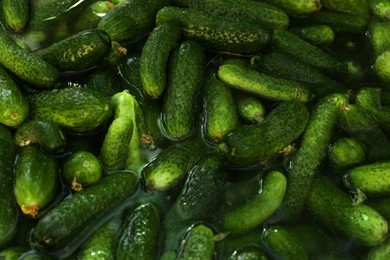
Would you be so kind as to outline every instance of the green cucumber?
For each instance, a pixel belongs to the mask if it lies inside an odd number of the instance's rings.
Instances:
[[[300,15],[309,14],[317,12],[321,9],[321,4],[319,0],[266,0],[266,2],[268,2],[277,6],[287,11],[288,13],[296,15]]]
[[[106,15],[108,11],[114,7],[113,3],[109,1],[97,1],[91,3],[77,16],[75,21],[73,23],[72,30],[74,33],[83,31],[89,29],[96,28],[99,22],[102,18],[102,17]]]
[[[99,93],[83,87],[78,87],[67,87],[62,89],[58,89],[50,91],[42,91],[31,95],[27,98],[30,104],[30,115],[32,119],[41,120],[50,120],[65,130],[75,132],[90,132],[96,130],[104,125],[109,119],[112,113],[112,109],[108,99]]]
[[[261,191],[255,197],[248,201],[243,205],[227,213],[223,218],[223,229],[227,232],[234,234],[242,234],[258,226],[262,223],[276,211],[282,202],[286,190],[287,180],[283,173],[276,171],[271,171],[265,175],[265,176],[262,180],[262,186]]]
[[[17,45],[17,44],[6,31],[0,29],[0,49],[5,50],[0,53],[0,64],[9,70],[19,78],[29,84],[34,88],[43,89],[53,88],[58,83],[60,75],[58,70],[47,62],[40,58],[35,56],[27,50]]]
[[[272,110],[263,121],[256,125],[243,125],[238,127],[227,134],[217,148],[223,155],[226,163],[229,167],[236,168],[246,168],[256,166],[276,155],[284,148],[296,140],[303,132],[306,126],[308,120],[309,114],[304,104],[298,101],[285,101]]]
[[[264,260],[268,259],[267,256],[261,248],[256,246],[245,246],[243,247],[238,249],[231,254],[227,259],[230,260]]]
[[[231,89],[217,79],[215,73],[213,73],[208,76],[204,87],[203,100],[203,110],[204,116],[203,120],[204,132],[206,137],[213,142],[218,142],[229,132],[239,125],[237,109]]]
[[[166,67],[168,63],[168,57],[179,41],[181,33],[181,28],[176,24],[168,22],[157,25],[150,34],[143,47],[141,55],[140,72],[143,88],[146,93],[153,98],[160,98],[166,87],[166,75],[167,71]],[[156,46],[160,46],[157,49]]]
[[[381,244],[385,239],[387,237],[388,227],[387,221],[376,211],[364,204],[353,204],[350,196],[337,187],[329,181],[324,178],[320,178],[314,182],[308,195],[307,203],[309,210],[316,218],[333,231],[358,242],[363,245],[371,247]]]
[[[289,161],[287,170],[288,180],[286,195],[283,202],[282,207],[284,214],[288,218],[295,218],[300,214],[305,204],[305,200],[318,167],[326,156],[333,132],[336,125],[337,116],[340,110],[340,106],[347,103],[347,97],[341,94],[330,94],[321,98],[313,109],[306,128],[303,134],[301,143],[298,149],[292,156]]]
[[[390,19],[390,1],[388,0],[370,0],[372,1],[368,1],[369,8],[372,14],[377,17],[383,19]]]
[[[315,24],[314,25],[310,25],[294,27],[289,29],[289,31],[295,34],[306,41],[312,44],[319,46],[329,46],[333,43],[335,36],[334,30],[327,25]]]
[[[90,29],[72,35],[47,47],[34,51],[33,54],[37,57],[41,58],[62,72],[69,72],[67,71],[75,72],[82,71],[98,65],[109,52],[111,48],[111,42],[108,34],[103,31],[96,29]]]
[[[26,25],[29,19],[29,1],[27,0],[3,0],[2,3],[2,9],[4,13],[4,17],[6,22],[10,28],[16,32],[18,32],[23,29]]]
[[[246,66],[235,64],[222,64],[218,70],[218,78],[223,82],[233,87],[243,91],[248,92],[267,99],[274,100],[288,100],[297,99],[303,102],[307,102],[311,100],[313,96],[309,88],[305,84],[290,80],[287,80],[271,76]]]
[[[163,23],[169,21],[176,22],[181,25],[185,38],[196,41],[206,48],[217,51],[229,52],[247,54],[256,53],[262,50],[267,46],[271,38],[271,34],[269,30],[263,28],[261,24],[248,21],[237,21],[237,19],[230,17],[222,17],[206,13],[199,10],[169,6],[161,9],[157,12],[156,19],[156,24]]]
[[[260,123],[264,118],[266,112],[263,104],[260,100],[253,97],[249,95],[242,94],[240,95],[236,95],[235,98],[236,103],[239,116],[247,123],[253,124]]]
[[[26,248],[20,247],[10,247],[5,249],[1,251],[0,252],[0,259],[5,260],[17,260],[21,255],[27,251]]]
[[[100,93],[109,98],[111,98],[115,94],[121,91],[123,91],[121,78],[117,74],[115,69],[110,67],[102,66],[97,69],[89,74],[87,81],[87,88],[91,89]]]
[[[390,65],[389,61],[390,55],[390,51],[386,51],[382,53],[375,59],[375,61],[373,67],[374,72],[375,72],[379,79],[385,83],[390,83]]]
[[[59,194],[59,183],[58,172],[59,168],[57,160],[48,155],[36,146],[27,146],[20,149],[15,165],[15,184],[14,191],[17,202],[24,214],[29,215],[35,218],[46,208],[50,205]]]
[[[334,10],[341,12],[354,14],[361,15],[368,15],[369,13],[369,8],[368,3],[371,1],[361,0],[346,0],[342,1],[334,0],[321,0],[321,4],[325,7],[329,9]]]
[[[155,259],[157,253],[157,249],[159,230],[160,219],[158,210],[152,203],[145,203],[140,205],[128,214],[122,226],[119,236],[117,252],[117,259],[140,259],[151,260]]]
[[[166,93],[164,97],[162,109],[162,126],[164,131],[169,138],[176,140],[187,138],[193,131],[195,127],[197,112],[197,107],[198,99],[203,81],[205,64],[205,54],[203,49],[198,43],[191,41],[184,41],[174,50],[170,59],[168,75],[168,81]]]
[[[388,238],[387,240],[382,243],[382,244],[376,247],[370,249],[365,259],[370,260],[382,260],[387,259],[390,254],[390,241]]]
[[[364,161],[365,157],[365,152],[364,148],[362,144],[358,139],[352,138],[343,137],[338,139],[330,146],[329,153],[329,157],[331,162],[338,167],[342,167],[343,168],[355,165],[360,163]]]
[[[5,124],[3,125],[14,127],[20,125],[27,118],[29,111],[28,103],[27,100],[18,86],[12,79],[6,71],[0,67],[0,112],[0,123]]]
[[[25,122],[19,126],[16,130],[14,135],[14,139],[16,144],[21,147],[36,143],[40,145],[46,152],[56,154],[64,152],[66,147],[66,138],[61,129],[57,125],[50,121],[36,120],[31,120]]]
[[[137,175],[133,172],[120,172],[107,176],[103,178],[97,183],[86,188],[60,203],[44,215],[38,222],[32,234],[32,247],[39,249],[58,253],[65,249],[64,255],[70,255],[76,248],[68,247],[71,243],[80,244],[85,240],[85,234],[90,233],[92,228],[96,226],[105,216],[111,212],[122,203],[137,190],[139,181]]]
[[[93,154],[89,152],[85,151],[79,151],[74,153],[67,158],[65,160],[62,167],[61,175],[74,191],[79,191],[85,187],[94,183],[100,180],[103,174],[103,170],[97,157]]]

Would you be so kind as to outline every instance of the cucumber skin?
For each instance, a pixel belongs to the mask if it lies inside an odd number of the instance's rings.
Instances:
[[[214,252],[214,243],[213,239],[214,235],[213,231],[208,227],[200,223],[199,225],[192,227],[188,232],[181,243],[181,247],[178,252],[177,259],[183,260],[200,259],[212,259]]]
[[[333,29],[326,25],[320,25],[313,25],[294,27],[288,30],[291,32],[295,34],[301,38],[317,46],[329,46],[334,42],[335,34],[333,30]]]
[[[29,18],[29,1],[27,0],[19,0],[17,1],[13,0],[3,0],[2,2],[2,6],[1,6],[4,14],[4,18],[9,27],[16,32],[18,32],[24,28],[28,22]]]
[[[350,137],[344,137],[336,140],[330,147],[328,155],[331,163],[337,167],[344,168],[352,166],[361,163],[365,160],[366,155],[365,148],[361,142],[357,139]]]
[[[338,188],[328,181],[322,178],[314,181],[311,190],[308,195],[307,205],[308,205],[310,211],[322,222],[327,226],[338,233],[351,238],[366,246],[370,246],[370,247],[381,244],[385,240],[388,229],[388,225],[386,220],[376,211],[364,204],[353,205],[350,196]]]
[[[255,98],[248,95],[236,95],[235,98],[236,103],[239,116],[247,123],[251,124],[255,124],[261,122],[264,118],[266,112],[264,106],[261,101]]]
[[[345,1],[331,0],[321,0],[321,4],[325,7],[331,9],[342,12],[347,13],[362,15],[368,15],[369,13],[369,7],[368,2],[370,1],[362,0],[349,0]]]
[[[257,53],[266,47],[269,43],[271,37],[271,33],[268,29],[264,29],[261,25],[243,21],[238,21],[233,18],[226,18],[221,19],[221,17],[207,14],[195,9],[184,8],[169,6],[161,9],[157,12],[156,19],[156,24],[158,24],[169,21],[177,22],[178,24],[182,26],[182,30],[186,38],[198,42],[207,49],[211,49],[217,51],[229,52],[246,54]]]
[[[32,234],[32,245],[34,248],[41,249],[53,252],[65,248],[68,244],[76,242],[83,243],[80,239],[83,233],[87,232],[107,214],[113,210],[137,190],[139,181],[137,175],[132,172],[119,172],[103,178],[95,184],[75,194],[70,198],[60,203],[44,215],[38,222]]]

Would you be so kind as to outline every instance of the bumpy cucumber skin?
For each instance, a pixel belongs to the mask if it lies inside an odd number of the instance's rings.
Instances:
[[[297,82],[274,77],[245,66],[236,64],[224,64],[218,68],[218,78],[223,82],[233,87],[243,91],[248,92],[267,99],[274,100],[288,100],[297,99],[303,102],[307,102],[311,100],[313,96],[309,88],[304,84]]]
[[[264,118],[266,112],[264,107],[261,101],[255,98],[248,95],[236,95],[235,98],[236,103],[239,116],[247,123],[251,123],[252,124],[261,122]]]
[[[298,101],[293,100],[283,102],[270,112],[262,122],[256,125],[243,125],[229,132],[223,139],[218,147],[224,156],[224,160],[229,167],[236,168],[244,168],[256,166],[275,155],[294,141],[301,135],[305,128],[309,117],[309,114],[304,104]]]
[[[335,34],[333,30],[329,26],[320,24],[318,25],[313,25],[294,27],[288,30],[291,32],[297,35],[303,39],[315,45],[322,46],[329,46],[333,43],[335,36]]]
[[[32,234],[32,245],[33,247],[50,251],[56,251],[62,249],[72,242],[82,243],[80,237],[103,218],[107,214],[111,211],[137,190],[139,181],[137,175],[133,172],[118,172],[118,173],[107,176],[95,184],[75,194],[70,198],[62,202],[45,214],[38,222]]]
[[[203,49],[198,43],[191,41],[184,41],[181,45],[176,48],[173,53],[170,60],[168,76],[168,83],[166,93],[164,97],[162,109],[162,123],[163,129],[168,137],[177,140],[186,138],[191,134],[194,129],[196,121],[198,99],[203,81],[205,64],[205,54]]]
[[[0,68],[0,123],[1,123],[7,126],[14,127],[20,125],[27,118],[29,111],[28,103],[27,100],[20,89],[4,69]]]
[[[157,244],[159,232],[159,223],[160,225],[159,213],[156,207],[150,203],[146,203],[139,206],[127,216],[125,222],[123,223],[118,242],[117,255],[117,259],[140,259],[151,260],[155,259],[157,251]]]
[[[353,239],[366,246],[373,246],[381,244],[385,240],[388,230],[388,225],[386,220],[376,211],[364,204],[354,205],[349,195],[344,192],[325,179],[321,178],[314,182],[308,196],[307,204],[310,211],[323,223],[334,231],[352,239]]]
[[[211,15],[195,9],[184,8],[169,6],[161,9],[157,12],[156,19],[156,23],[158,24],[169,21],[177,22],[182,28],[185,37],[200,43],[208,49],[219,51],[248,54],[257,53],[268,46],[271,36],[269,29],[264,29],[261,25],[246,21],[238,21],[234,18],[224,17],[223,19],[219,16]]]
[[[23,213],[35,217],[53,201],[58,194],[59,190],[59,182],[58,173],[59,167],[56,159],[43,152],[38,146],[27,146],[20,149],[18,157],[15,163],[15,184],[14,191],[17,202]]]
[[[14,163],[16,156],[16,148],[13,142],[11,131],[4,125],[0,124],[0,144],[1,142],[0,151],[0,206],[3,210],[0,211],[0,247],[3,247],[12,237],[15,232],[18,222],[18,215],[15,198],[12,190],[14,178]]]
[[[230,260],[239,260],[243,259],[250,260],[264,260],[268,259],[266,255],[263,250],[259,247],[255,246],[246,246],[242,247],[233,252],[227,259]]]
[[[385,83],[389,83],[390,81],[390,72],[389,65],[390,51],[386,51],[382,53],[375,59],[375,61],[373,67],[374,72],[375,72],[379,79]]]
[[[111,116],[112,112],[112,108],[108,99],[101,94],[83,87],[65,87],[67,88],[49,91],[42,91],[31,95],[27,98],[30,104],[30,115],[32,119],[43,120],[49,120],[55,123],[65,130],[76,132],[88,132],[96,130],[107,122]]]
[[[4,13],[4,17],[9,27],[16,32],[18,32],[23,29],[26,25],[28,21],[29,17],[29,1],[27,0],[22,0],[18,1],[12,0],[3,0],[2,3],[2,8]]]
[[[40,58],[35,56],[27,50],[20,48],[6,31],[0,29],[0,49],[4,50],[0,54],[0,64],[9,70],[22,80],[30,84],[33,88],[44,89],[53,88],[58,83],[60,75],[59,71],[56,68]]]
[[[369,13],[369,6],[368,2],[372,2],[371,1],[361,0],[346,0],[342,1],[334,0],[321,0],[321,3],[324,7],[338,11],[346,13],[349,13],[361,15],[368,15]]]
[[[302,141],[299,148],[292,156],[288,164],[287,171],[289,180],[285,197],[282,206],[285,216],[294,218],[298,216],[303,209],[306,197],[317,168],[326,155],[331,138],[333,134],[333,130],[336,124],[337,116],[340,110],[340,106],[347,103],[347,97],[341,94],[329,94],[319,100],[313,109],[305,131],[302,137]]]
[[[213,239],[214,235],[213,231],[208,227],[202,224],[200,224],[191,228],[183,239],[185,240],[181,242],[182,246],[179,250],[178,254],[177,259],[185,260],[198,259],[212,259],[214,252],[214,243]]]
[[[320,10],[321,9],[321,5],[319,0],[297,0],[293,1],[279,0],[267,0],[265,1],[280,7],[285,10],[289,13],[297,15],[301,15],[314,13]]]
[[[181,28],[176,24],[168,22],[167,23],[163,23],[156,26],[149,36],[143,47],[141,55],[140,72],[143,88],[146,93],[153,98],[159,98],[164,92],[166,85],[166,78],[168,59],[171,52],[179,41],[181,33]]]
[[[363,144],[357,139],[348,137],[343,137],[345,138],[340,138],[335,141],[331,146],[329,152],[329,158],[333,164],[339,167],[347,167],[355,165],[360,163],[364,161],[365,157],[365,153]]]
[[[25,122],[18,127],[15,132],[14,137],[15,143],[19,146],[26,146],[35,143],[39,144],[45,151],[55,154],[64,152],[66,147],[66,140],[65,136],[62,131],[57,125],[50,121],[32,120]]]
[[[344,176],[343,180],[345,185],[353,190],[358,189],[368,196],[388,196],[390,193],[390,161],[383,161],[370,164],[361,165],[348,170]]]
[[[211,74],[208,78],[205,84],[204,89],[203,107],[204,111],[204,130],[206,137],[210,140],[214,142],[219,142],[223,137],[227,133],[237,127],[239,122],[238,119],[237,107],[234,99],[233,94],[227,86],[217,79],[215,74]]]
[[[386,19],[390,19],[390,1],[388,0],[370,0],[372,1],[368,1],[369,8],[371,13],[372,14],[379,18]]]
[[[259,225],[264,221],[278,208],[282,201],[286,190],[287,182],[287,178],[280,172],[276,171],[272,171],[267,173],[263,180],[262,191],[244,205],[226,214],[223,218],[223,226],[224,230],[233,234],[242,234],[254,228]]]
[[[111,41],[107,33],[101,30],[95,29],[91,29],[80,32],[53,44],[45,48],[34,51],[33,54],[37,57],[41,58],[61,71],[82,71],[97,65],[109,52],[111,48]]]

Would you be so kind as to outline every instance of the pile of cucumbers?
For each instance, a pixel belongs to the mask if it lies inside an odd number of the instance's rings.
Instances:
[[[1,0],[0,5],[0,259],[211,259],[390,259],[390,178],[390,0],[109,0],[74,0],[56,1]]]

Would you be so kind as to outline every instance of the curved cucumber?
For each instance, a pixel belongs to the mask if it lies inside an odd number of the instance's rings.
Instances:
[[[213,239],[214,235],[213,231],[208,227],[202,224],[198,224],[200,225],[193,226],[188,232],[185,236],[183,241],[181,241],[181,246],[178,253],[177,259],[185,260],[196,259],[212,259],[214,252],[215,243]]]
[[[388,239],[380,245],[369,250],[369,252],[366,258],[368,260],[382,260],[387,259],[387,258],[390,254],[390,240]]]
[[[18,32],[23,29],[26,25],[29,19],[29,1],[27,0],[3,0],[2,3],[2,10],[4,14],[4,18],[9,27],[16,32]]]

